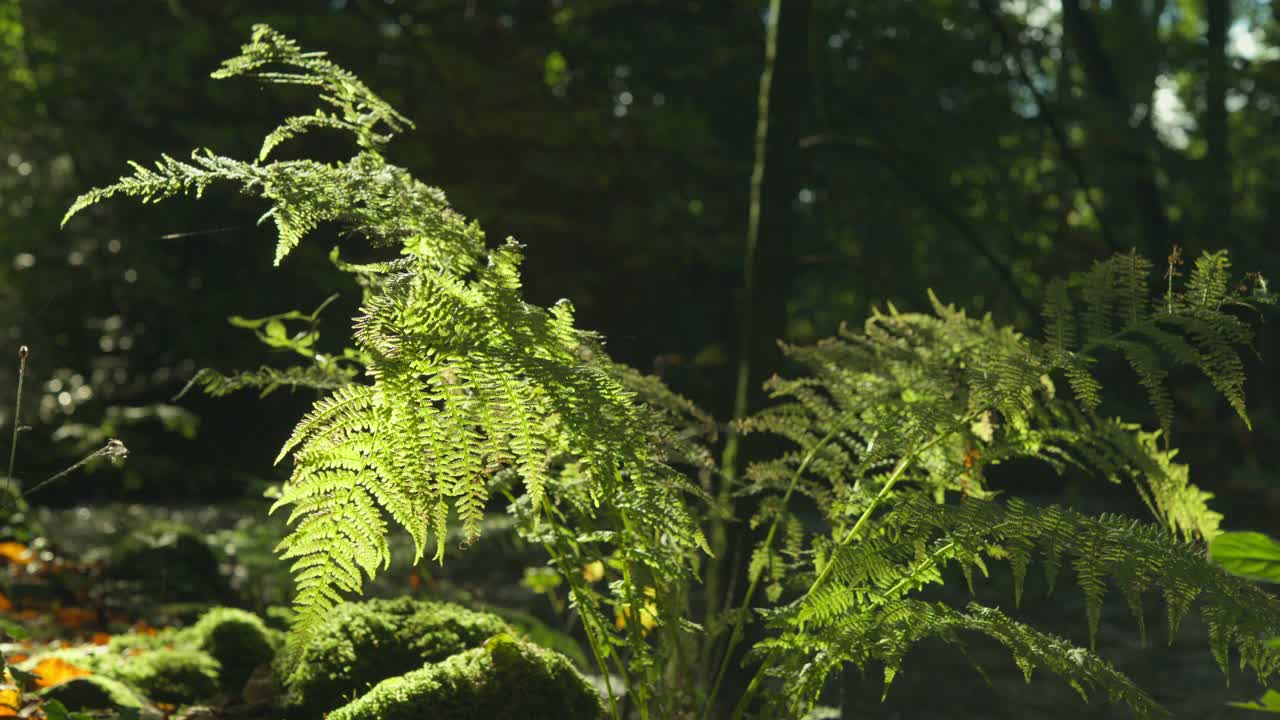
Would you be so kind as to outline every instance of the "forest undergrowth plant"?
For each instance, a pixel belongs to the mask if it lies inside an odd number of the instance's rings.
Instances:
[[[958,608],[912,597],[955,565],[970,579],[993,559],[1010,562],[1020,591],[1029,565],[1038,559],[1051,580],[1069,563],[1084,594],[1091,638],[1109,582],[1118,588],[1145,632],[1139,601],[1147,590],[1160,590],[1169,607],[1171,633],[1197,600],[1210,629],[1212,653],[1224,667],[1231,651],[1263,678],[1275,672],[1280,656],[1262,641],[1280,630],[1280,601],[1204,561],[1201,543],[1216,534],[1219,518],[1167,444],[1174,410],[1166,377],[1179,366],[1199,368],[1246,422],[1241,349],[1253,336],[1240,311],[1272,301],[1259,275],[1243,289],[1233,284],[1226,252],[1204,254],[1180,283],[1177,258],[1171,255],[1162,292],[1150,293],[1151,262],[1131,252],[1048,287],[1045,340],[1033,339],[933,299],[933,313],[875,312],[862,330],[786,352],[808,375],[768,383],[777,403],[736,429],[781,435],[796,447],[775,460],[753,464],[731,492],[756,508],[750,526],[765,531],[750,560],[744,597],[710,629],[689,620],[699,570],[710,558],[702,534],[715,425],[704,413],[656,380],[609,361],[599,337],[575,327],[569,302],[538,308],[521,298],[521,247],[511,240],[490,247],[478,227],[448,207],[444,194],[384,159],[383,147],[410,123],[351,74],[265,26],[255,26],[251,42],[213,74],[316,87],[323,105],[311,115],[291,117],[268,135],[256,160],[236,160],[203,149],[184,162],[169,157],[77,199],[66,218],[117,193],[152,202],[226,183],[271,204],[265,215],[278,229],[277,264],[319,226],[330,223],[387,249],[390,259],[358,265],[331,256],[363,289],[351,346],[327,355],[315,349],[314,314],[289,313],[242,322],[270,345],[297,351],[307,364],[226,375],[207,370],[194,382],[215,395],[241,388],[312,387],[324,393],[285,444],[278,459],[292,458],[294,471],[271,509],[289,508],[292,532],[277,548],[295,574],[297,619],[289,646],[295,653],[326,612],[389,563],[387,535],[393,522],[413,536],[418,560],[434,543],[433,558],[443,562],[448,528],[460,527],[468,543],[479,534],[483,515],[502,497],[524,536],[542,546],[565,585],[606,685],[612,716],[671,717],[718,713],[718,689],[750,622],[762,619],[768,632],[748,653],[758,673],[735,703],[734,716],[799,717],[812,709],[833,673],[845,664],[881,663],[890,682],[911,645],[928,636],[958,643],[961,633],[985,634],[1005,645],[1028,676],[1037,666],[1060,675],[1082,692],[1098,691],[1146,716],[1162,712],[1154,700],[1094,653],[1026,625],[999,610],[974,605]],[[1013,459],[1031,459],[1133,483],[1157,524],[996,499],[984,470]],[[1133,367],[1156,415],[1156,431],[1105,415],[1097,365],[1111,355]],[[322,127],[352,134],[359,151],[345,163],[271,159],[281,142]],[[698,636],[718,632],[725,637],[711,688],[691,688]],[[760,687],[776,683],[783,690],[757,702]],[[608,679],[614,674],[627,686],[624,701]]]

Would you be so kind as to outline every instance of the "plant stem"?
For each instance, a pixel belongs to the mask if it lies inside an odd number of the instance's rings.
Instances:
[[[743,257],[743,293],[741,298],[736,377],[730,429],[727,435],[720,462],[721,484],[717,499],[717,509],[730,507],[733,489],[737,480],[741,437],[731,423],[745,418],[749,410],[749,390],[751,382],[751,355],[754,342],[754,325],[756,284],[756,257],[759,244],[770,113],[770,98],[777,55],[779,18],[781,13],[781,0],[770,0],[765,37],[765,59],[759,78],[753,164],[750,180],[748,222]],[[706,594],[707,620],[719,610],[722,573],[713,571],[707,574]],[[727,545],[727,519],[717,516],[713,520],[710,530],[712,549],[720,556],[724,556]]]
[[[25,497],[50,484],[66,476],[94,459],[101,457],[127,457],[127,449],[119,440],[111,439],[103,447],[84,457],[72,465],[23,492],[21,497]]]
[[[705,705],[703,715],[704,720],[710,717],[715,698],[721,685],[736,646],[741,640],[744,620],[763,572],[751,579],[730,633],[726,648]],[[782,500],[782,507],[785,508],[798,483],[799,479],[820,450],[833,439],[840,429],[840,425],[837,421],[832,429],[813,446],[792,475]],[[781,517],[780,512],[772,521],[762,547],[767,554],[771,549]]]
[[[11,497],[16,495],[13,488],[13,476],[15,468],[17,443],[21,425],[21,407],[26,366],[29,355],[29,348],[25,345],[21,345],[18,351],[19,363],[10,453],[8,462],[6,478],[6,505]]]

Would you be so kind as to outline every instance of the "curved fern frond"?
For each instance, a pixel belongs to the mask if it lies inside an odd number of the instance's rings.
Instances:
[[[848,662],[863,668],[874,661],[884,666],[885,693],[900,670],[910,649],[924,639],[937,638],[964,649],[963,633],[979,634],[996,640],[1008,650],[1029,683],[1034,670],[1041,669],[1065,679],[1087,703],[1093,695],[1104,695],[1110,702],[1127,704],[1139,717],[1162,717],[1170,714],[1126,676],[1097,655],[1058,636],[1046,633],[1014,620],[997,609],[971,603],[962,611],[943,604],[901,599],[842,616],[839,622],[817,630],[790,631],[758,644],[753,652],[760,654],[774,652],[791,658],[797,649],[800,656],[815,659],[802,665],[783,661],[771,673],[782,679],[787,689],[788,717],[800,717],[811,709],[826,679]]]

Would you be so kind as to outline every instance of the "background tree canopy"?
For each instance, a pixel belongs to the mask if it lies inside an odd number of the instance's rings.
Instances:
[[[277,118],[306,106],[305,90],[266,92],[249,83],[211,83],[207,74],[261,21],[332,55],[418,125],[386,151],[390,159],[447,190],[452,203],[498,238],[510,234],[526,245],[526,296],[541,305],[571,298],[581,326],[603,331],[614,358],[658,375],[723,420],[733,417],[742,314],[751,315],[749,406],[759,407],[761,382],[786,366],[773,341],[813,342],[886,300],[901,308],[927,308],[926,287],[944,299],[1034,332],[1047,281],[1133,247],[1152,259],[1229,247],[1236,267],[1275,275],[1280,257],[1280,4],[1254,0],[865,0],[858,3],[787,0],[780,19],[753,279],[744,252],[767,9],[762,2],[344,0],[274,2],[0,0],[0,325],[4,368],[15,368],[19,344],[31,347],[19,468],[43,478],[116,436],[132,449],[128,465],[96,467],[72,489],[35,494],[32,503],[56,506],[86,500],[213,501],[252,497],[274,481],[269,461],[314,393],[173,398],[200,368],[247,369],[263,363],[262,348],[229,316],[257,317],[324,304],[337,276],[319,241],[303,247],[282,268],[270,268],[275,234],[252,201],[223,192],[216,202],[177,201],[144,210],[122,202],[96,206],[60,231],[57,223],[77,193],[115,178],[125,163],[201,147],[249,158]],[[1252,433],[1205,387],[1180,399],[1172,440],[1231,525],[1278,532],[1280,400],[1274,373],[1254,357],[1249,372]],[[340,341],[361,298],[350,290],[319,315],[320,346]],[[319,132],[280,153],[337,159],[346,148]],[[1263,324],[1255,348],[1274,365],[1280,346],[1274,327]],[[1124,414],[1156,424],[1138,386]],[[0,428],[10,426],[14,387],[0,386]],[[323,228],[354,259],[368,250]],[[1036,487],[1039,476],[1010,480]]]

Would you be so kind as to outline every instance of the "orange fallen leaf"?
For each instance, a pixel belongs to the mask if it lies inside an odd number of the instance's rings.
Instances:
[[[13,608],[12,602],[2,593],[0,593],[0,612],[7,612],[12,610]]]
[[[47,688],[70,680],[75,678],[89,675],[90,671],[57,657],[45,659],[36,664],[32,671],[36,676],[35,684],[39,688]]]
[[[25,661],[29,658],[29,655],[25,653],[12,653],[5,658],[5,662],[10,665],[15,665]]]
[[[42,616],[42,612],[28,608],[18,612],[17,616],[22,619],[34,619]],[[7,597],[5,601],[7,603]]]
[[[171,713],[175,711],[179,707],[175,704],[162,702],[156,702],[155,704],[156,708],[166,713]]]
[[[98,632],[92,635],[91,640],[92,644],[101,646],[109,644],[111,637],[108,633]]]
[[[140,620],[132,628],[133,632],[144,635],[151,636],[158,634],[158,630],[144,621]]]
[[[10,541],[0,542],[0,556],[14,563],[23,564],[30,562],[33,558],[31,551],[26,546],[21,543]]]

